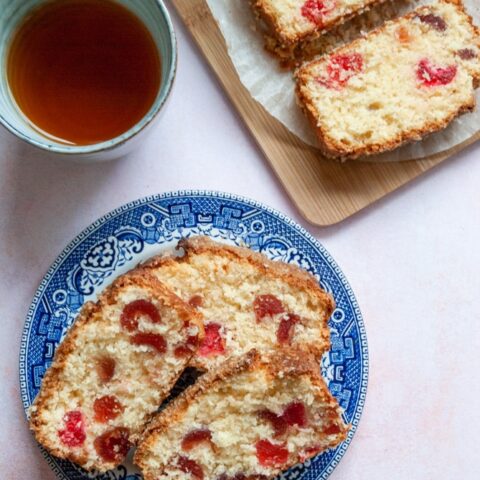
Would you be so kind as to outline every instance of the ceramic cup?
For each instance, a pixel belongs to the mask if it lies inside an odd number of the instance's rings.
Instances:
[[[65,158],[86,161],[96,161],[107,160],[120,157],[128,153],[143,136],[162,109],[171,91],[176,71],[177,53],[175,34],[168,11],[161,0],[115,0],[129,9],[139,17],[150,31],[157,46],[162,63],[161,84],[158,94],[148,113],[132,128],[118,137],[96,144],[81,146],[73,146],[57,143],[43,136],[29,123],[16,104],[8,85],[6,70],[6,62],[9,45],[13,35],[21,22],[30,11],[49,0],[0,0],[0,122],[12,133],[22,140],[42,150]]]

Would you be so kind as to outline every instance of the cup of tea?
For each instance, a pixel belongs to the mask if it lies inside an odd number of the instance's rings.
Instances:
[[[105,160],[119,157],[129,152],[159,115],[171,91],[176,71],[177,54],[175,35],[167,9],[161,0],[0,0],[0,122],[17,137],[42,150],[69,158],[85,161]]]

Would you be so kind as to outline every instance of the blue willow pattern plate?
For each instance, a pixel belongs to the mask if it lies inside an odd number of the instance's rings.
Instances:
[[[253,201],[229,194],[186,191],[149,197],[127,204],[97,220],[70,243],[55,261],[40,284],[28,313],[21,342],[20,359],[20,382],[22,399],[25,409],[29,407],[39,390],[43,374],[52,361],[55,350],[84,302],[95,298],[97,294],[118,276],[148,257],[173,248],[180,238],[198,235],[206,235],[217,240],[239,245],[247,245],[275,260],[296,264],[314,274],[323,288],[334,295],[337,306],[330,321],[332,347],[322,360],[322,373],[331,391],[343,407],[345,420],[353,425],[346,441],[336,448],[294,467],[281,476],[283,480],[313,480],[326,479],[336,466],[348,447],[356,430],[365,401],[368,375],[368,355],[366,335],[361,313],[353,293],[344,276],[327,251],[300,226],[280,213]],[[141,476],[128,459],[123,465],[104,474],[88,473],[71,463],[51,456],[44,451],[45,458],[61,480],[140,480]]]

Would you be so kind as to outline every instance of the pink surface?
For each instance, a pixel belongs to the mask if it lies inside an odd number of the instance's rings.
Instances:
[[[0,393],[0,471],[3,479],[53,480],[55,476],[44,461],[27,428],[19,396],[18,357],[21,332],[28,306],[44,273],[66,244],[93,220],[121,204],[145,195],[180,189],[215,189],[246,195],[281,210],[309,229],[327,248],[345,272],[357,296],[365,318],[370,350],[371,372],[365,412],[352,445],[331,478],[357,480],[409,479],[414,480],[459,478],[463,480],[478,479],[478,435],[480,419],[476,411],[480,396],[480,309],[479,305],[480,229],[480,145],[474,146],[429,174],[339,226],[323,229],[311,227],[299,216],[198,54],[176,18],[180,56],[177,82],[167,111],[142,149],[122,161],[100,165],[78,165],[43,159],[2,131],[0,135],[0,309],[1,316],[0,359],[2,386]]]

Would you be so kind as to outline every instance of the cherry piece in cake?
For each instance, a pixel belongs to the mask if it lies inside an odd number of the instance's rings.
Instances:
[[[116,427],[107,431],[95,439],[94,444],[95,449],[99,456],[105,461],[118,463],[122,461],[127,454],[132,445],[129,439],[129,429],[122,427]]]
[[[71,447],[77,447],[82,446],[86,438],[83,415],[80,411],[70,411],[65,414],[63,418],[64,428],[58,431],[59,438],[64,445]]]
[[[198,429],[190,432],[186,434],[182,441],[181,446],[184,451],[190,451],[196,446],[202,443],[206,442],[210,442],[212,437],[210,430],[206,429]]]
[[[96,399],[93,404],[94,416],[95,421],[101,423],[105,423],[111,420],[116,418],[124,411],[124,407],[122,405],[115,396],[111,395],[107,395]]]
[[[260,464],[265,467],[280,467],[288,461],[288,451],[285,444],[276,444],[272,443],[268,440],[259,440],[256,444],[256,452],[257,458]]]
[[[278,298],[270,294],[266,294],[257,296],[254,301],[253,306],[256,318],[258,322],[262,321],[265,317],[271,317],[277,314],[284,313],[285,311],[282,302]]]
[[[120,320],[122,327],[131,332],[135,331],[138,327],[138,323],[139,317],[144,316],[148,317],[152,323],[159,323],[161,319],[160,313],[153,303],[147,300],[139,299],[141,300],[136,300],[126,305],[123,310]]]
[[[205,326],[205,336],[203,339],[198,351],[199,356],[206,357],[220,355],[225,352],[225,342],[220,333],[221,325],[214,323],[207,323]]]

